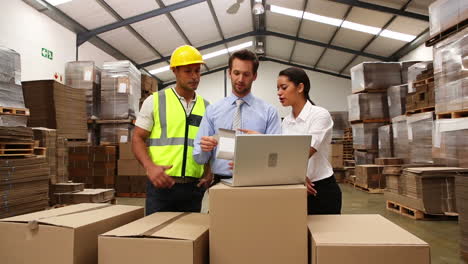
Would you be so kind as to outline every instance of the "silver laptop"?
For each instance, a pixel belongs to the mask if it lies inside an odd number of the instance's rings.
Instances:
[[[223,179],[222,182],[232,186],[255,186],[270,185],[299,184],[304,183],[306,177],[311,139],[311,135],[236,135],[233,176],[231,179]]]

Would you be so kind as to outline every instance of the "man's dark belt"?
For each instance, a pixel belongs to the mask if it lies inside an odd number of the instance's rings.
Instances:
[[[171,176],[171,178],[173,178],[176,184],[177,183],[190,183],[197,182],[201,179],[193,177],[183,177]]]

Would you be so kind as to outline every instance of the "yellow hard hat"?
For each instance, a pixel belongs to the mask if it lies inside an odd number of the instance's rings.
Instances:
[[[179,47],[175,49],[171,56],[170,63],[170,68],[174,67],[187,65],[194,64],[204,64],[204,62],[201,54],[197,49],[193,47],[188,45],[184,45]]]

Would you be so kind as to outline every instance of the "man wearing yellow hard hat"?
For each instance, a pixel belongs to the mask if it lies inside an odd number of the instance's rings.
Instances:
[[[195,92],[199,84],[201,76],[200,72],[201,66],[204,62],[201,53],[192,46],[185,45],[175,49],[171,56],[170,67],[176,78],[176,83],[175,87],[162,90],[151,95],[144,101],[137,119],[132,139],[132,148],[136,157],[146,170],[149,181],[147,186],[146,215],[162,211],[191,212],[199,212],[205,188],[212,180],[209,176],[204,177],[204,166],[195,162],[192,155],[194,137],[195,139],[202,118],[209,103]]]

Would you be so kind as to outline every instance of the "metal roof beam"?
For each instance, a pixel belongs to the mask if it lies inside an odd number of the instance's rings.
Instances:
[[[329,0],[331,1],[344,4],[367,9],[391,14],[411,18],[428,22],[429,20],[429,16],[424,15],[416,13],[410,12],[405,11],[388,7],[361,1],[357,0]]]

